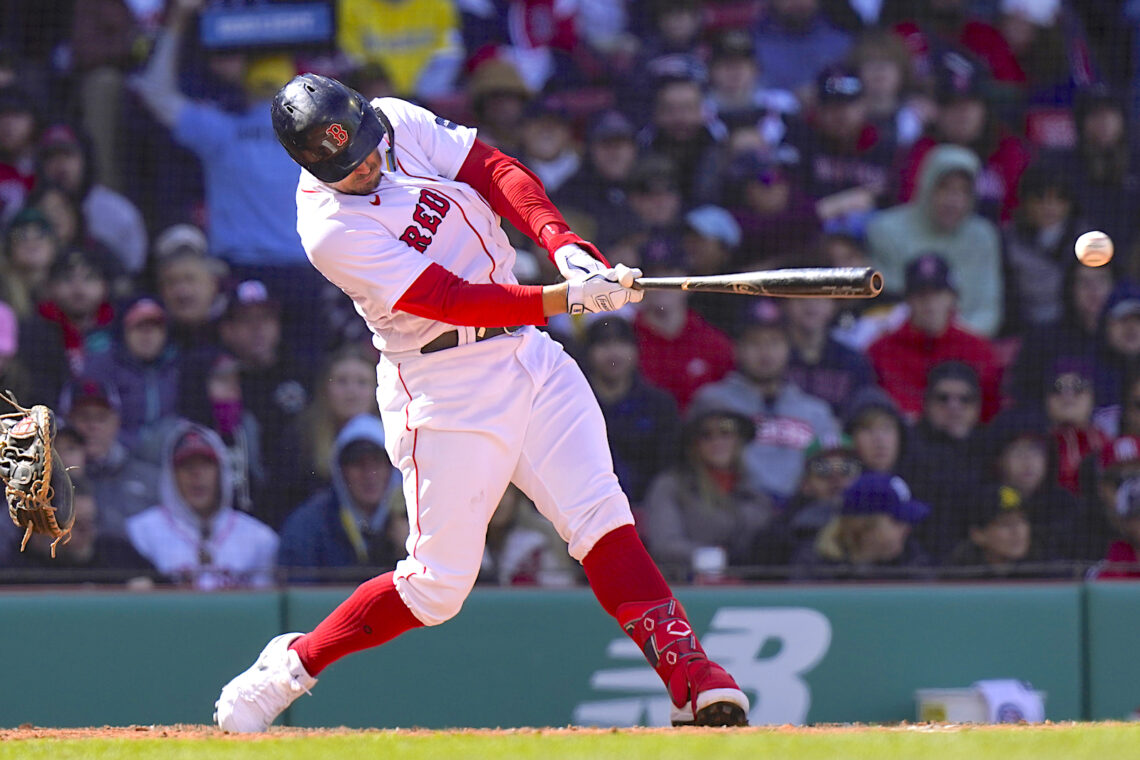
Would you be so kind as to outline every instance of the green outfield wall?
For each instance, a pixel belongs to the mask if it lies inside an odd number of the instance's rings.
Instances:
[[[1124,718],[1140,705],[1140,659],[1135,655],[1140,624],[1140,583],[1091,584],[689,588],[677,591],[707,649],[731,670],[754,702],[755,723],[886,722],[915,719],[914,690],[926,687],[964,687],[981,678],[1022,678],[1046,693],[1049,719]],[[324,672],[312,697],[302,697],[285,717],[288,724],[312,726],[424,726],[625,725],[666,723],[669,707],[657,677],[587,590],[544,591],[476,590],[458,617],[443,626],[413,631],[383,647],[353,655]],[[26,723],[59,726],[208,722],[220,685],[251,662],[266,640],[282,630],[307,630],[349,593],[347,588],[248,593],[19,591],[0,594],[0,650],[10,654],[0,695],[0,727]],[[37,652],[55,653],[51,662]]]

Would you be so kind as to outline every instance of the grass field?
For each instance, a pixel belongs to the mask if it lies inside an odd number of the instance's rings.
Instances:
[[[654,760],[712,758],[719,760],[844,760],[860,758],[879,760],[1010,760],[1077,759],[1122,760],[1140,757],[1140,724],[1069,723],[1038,726],[946,726],[942,725],[785,727],[737,729],[549,729],[430,731],[424,730],[369,731],[277,729],[267,734],[244,737],[223,736],[208,728],[191,726],[69,730],[27,729],[0,731],[0,760],[42,758],[46,760],[210,760],[229,757],[244,760],[376,758],[399,760],[446,760],[489,758],[496,760],[545,760],[557,758],[619,758],[623,760]]]

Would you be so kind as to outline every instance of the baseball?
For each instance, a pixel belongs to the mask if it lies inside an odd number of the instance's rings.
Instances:
[[[1112,258],[1114,254],[1114,244],[1110,237],[1101,231],[1089,231],[1079,236],[1075,243],[1075,255],[1084,266],[1097,267],[1107,264]]]

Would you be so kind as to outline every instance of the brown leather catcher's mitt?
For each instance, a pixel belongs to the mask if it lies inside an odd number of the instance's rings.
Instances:
[[[3,482],[10,517],[15,524],[25,530],[21,545],[22,552],[33,533],[45,534],[54,539],[51,545],[51,556],[55,557],[56,545],[69,541],[71,527],[74,517],[72,505],[73,494],[71,480],[54,449],[56,429],[55,414],[48,406],[41,405],[25,408],[19,405],[11,394],[0,394],[17,411],[0,415],[0,478]]]

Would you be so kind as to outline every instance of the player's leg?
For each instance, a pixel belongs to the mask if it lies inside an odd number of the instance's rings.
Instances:
[[[623,630],[636,642],[667,687],[674,706],[674,724],[746,725],[749,701],[729,674],[706,656],[684,612],[636,533],[628,501],[618,486],[606,438],[604,420],[588,384],[577,366],[568,357],[556,363],[536,400],[519,464],[513,479],[568,542],[571,555],[582,562],[593,591],[606,611],[617,619]]]
[[[329,664],[353,652],[377,646],[414,627],[440,624],[456,614],[475,582],[482,559],[487,524],[506,487],[523,435],[518,425],[500,426],[513,440],[471,431],[478,428],[458,410],[451,418],[452,431],[428,426],[443,424],[442,407],[446,405],[447,393],[440,389],[440,400],[419,421],[414,413],[399,416],[399,425],[387,425],[386,436],[391,460],[402,472],[410,526],[409,557],[397,564],[396,570],[363,583],[309,634],[289,633],[272,640],[252,667],[225,686],[216,706],[215,720],[224,730],[239,732],[264,731],[288,705],[317,682],[315,677]],[[517,389],[505,380],[504,414],[522,414],[511,404],[528,405],[530,380],[522,376]],[[404,382],[415,388],[418,373],[410,372]]]

